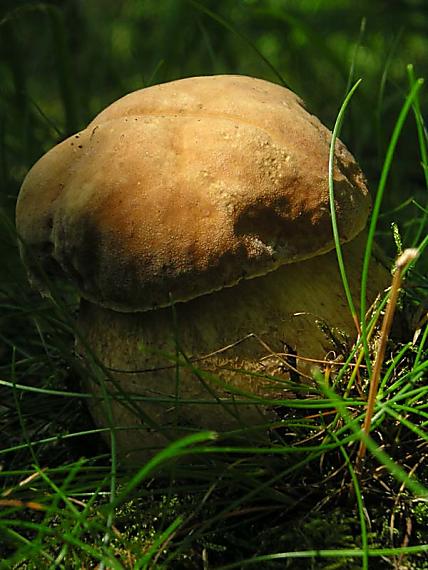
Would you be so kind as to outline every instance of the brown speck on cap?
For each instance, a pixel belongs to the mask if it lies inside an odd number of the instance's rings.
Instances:
[[[71,137],[55,147],[37,162],[24,180],[17,204],[17,228],[30,253],[25,260],[36,283],[39,265],[47,272],[58,272],[74,282],[83,297],[105,307],[127,312],[148,310],[191,299],[272,271],[280,265],[296,262],[333,249],[328,192],[328,157],[331,134],[318,120],[304,109],[300,100],[288,89],[259,79],[229,75],[191,78],[146,88],[123,97],[103,111],[76,137],[80,144],[74,146]],[[363,229],[369,212],[370,201],[362,172],[343,144],[337,140],[334,176],[337,214],[342,241],[349,241]]]

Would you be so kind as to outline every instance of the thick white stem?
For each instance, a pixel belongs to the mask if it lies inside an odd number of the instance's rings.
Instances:
[[[133,458],[146,457],[148,448],[163,446],[167,440],[177,438],[190,430],[209,429],[225,431],[261,424],[275,416],[271,406],[237,403],[245,398],[240,392],[271,399],[283,399],[295,396],[289,381],[299,375],[290,371],[279,354],[292,351],[298,358],[291,361],[302,374],[301,380],[310,384],[311,363],[298,357],[316,359],[344,355],[356,338],[356,329],[347,304],[337,265],[335,251],[300,263],[286,265],[265,276],[242,282],[236,286],[161,310],[129,314],[119,313],[82,301],[79,320],[80,328],[93,352],[110,371],[118,387],[130,396],[128,407],[121,405],[117,399],[112,401],[114,420],[118,426],[131,428],[117,433],[120,452]],[[364,236],[360,236],[343,248],[348,275],[355,302],[358,302]],[[379,262],[373,261],[370,276],[369,303],[389,284],[389,274]],[[106,425],[104,407],[94,399],[91,409],[97,424]],[[97,386],[89,382],[87,388],[95,394],[101,393]],[[159,402],[137,400],[141,397],[159,399]],[[278,376],[277,381],[259,375]],[[111,393],[118,391],[108,382]],[[175,366],[177,357],[184,366]],[[253,431],[248,437],[256,439]]]

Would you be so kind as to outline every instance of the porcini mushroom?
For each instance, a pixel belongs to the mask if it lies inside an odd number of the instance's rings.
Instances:
[[[33,166],[22,185],[17,206],[17,229],[26,247],[21,250],[32,280],[43,290],[40,268],[48,274],[59,274],[74,283],[82,298],[78,323],[89,345],[124,392],[152,399],[142,404],[143,418],[118,401],[113,403],[114,422],[130,430],[117,432],[120,451],[134,456],[144,449],[159,446],[189,429],[229,430],[271,417],[270,407],[239,403],[227,394],[234,390],[272,399],[286,396],[286,384],[263,377],[263,373],[287,377],[276,354],[292,349],[299,371],[306,370],[302,357],[318,359],[338,348],[334,336],[349,344],[356,340],[355,326],[347,306],[334,249],[329,205],[327,168],[331,132],[305,110],[299,98],[284,87],[249,77],[228,75],[190,78],[142,89],[124,97],[106,108],[81,132],[57,145]],[[363,232],[371,205],[363,174],[344,144],[337,140],[334,175],[336,210],[351,289],[357,295],[364,243]],[[368,296],[371,301],[386,285],[388,272],[374,259]],[[178,371],[168,355],[175,355],[177,344],[194,366],[213,374],[202,379],[189,364]],[[102,407],[95,398],[90,408],[99,425],[106,424]],[[94,394],[99,394],[99,386],[88,384]]]

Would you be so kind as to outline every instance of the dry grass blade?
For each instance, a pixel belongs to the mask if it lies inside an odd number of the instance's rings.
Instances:
[[[407,265],[416,258],[418,254],[418,249],[410,248],[405,250],[397,259],[390,292],[389,299],[382,324],[378,349],[376,356],[370,381],[370,386],[366,412],[363,428],[363,432],[367,435],[369,434],[377,395],[381,371],[385,355],[386,348],[394,316],[397,301],[401,286],[404,271]],[[366,446],[365,441],[361,440],[356,462],[356,469],[358,473],[361,467],[361,463],[365,456],[366,450]]]

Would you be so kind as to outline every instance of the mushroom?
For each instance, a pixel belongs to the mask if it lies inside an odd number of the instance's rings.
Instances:
[[[348,308],[334,249],[328,193],[328,160],[331,132],[303,107],[301,100],[288,89],[263,80],[243,76],[225,75],[189,78],[143,89],[119,99],[99,114],[86,129],[57,145],[36,163],[25,178],[17,202],[17,229],[25,245],[20,249],[32,282],[43,292],[43,273],[61,276],[76,285],[81,297],[78,325],[88,345],[77,342],[77,349],[84,357],[88,346],[111,374],[105,381],[110,392],[123,397],[112,400],[113,422],[124,429],[117,432],[118,448],[124,457],[139,458],[190,430],[207,428],[225,432],[262,424],[274,416],[273,406],[261,405],[262,399],[276,400],[290,397],[289,373],[280,354],[294,353],[294,378],[310,376],[308,359],[322,359],[332,351],[337,355],[355,341],[357,332]],[[335,206],[351,290],[357,298],[370,199],[363,174],[346,147],[337,140],[334,172]],[[367,297],[371,302],[388,283],[388,272],[374,258]],[[98,425],[107,425],[101,399],[93,398],[90,408]],[[96,397],[101,395],[100,386],[87,380],[87,387]]]

